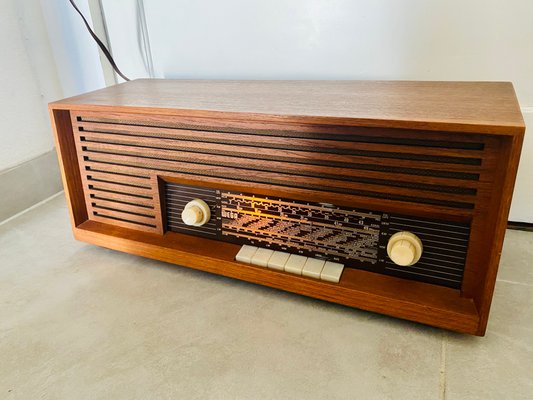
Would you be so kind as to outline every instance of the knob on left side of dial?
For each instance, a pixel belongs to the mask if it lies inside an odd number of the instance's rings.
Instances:
[[[187,225],[192,226],[201,226],[207,223],[211,217],[211,213],[209,207],[205,201],[198,199],[194,199],[187,203],[184,208],[181,214],[182,221]]]

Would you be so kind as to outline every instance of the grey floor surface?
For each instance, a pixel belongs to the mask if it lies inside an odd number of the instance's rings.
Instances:
[[[0,226],[0,399],[379,399],[533,399],[533,234],[508,230],[487,336],[480,338],[451,333],[425,326],[331,304],[258,286],[112,251],[77,242],[72,239],[65,199],[61,196]]]

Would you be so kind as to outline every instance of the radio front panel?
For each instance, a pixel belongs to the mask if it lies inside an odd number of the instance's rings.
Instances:
[[[71,115],[89,219],[107,224],[164,235],[173,232],[238,244],[245,244],[340,263],[345,267],[458,289],[463,288],[472,222],[477,209],[491,188],[495,164],[492,154],[499,147],[496,139],[481,134],[458,138],[447,133],[317,126],[302,132],[288,125],[270,124],[252,129],[243,127],[237,121],[228,126],[217,126],[217,121],[185,120],[154,116],[147,118],[125,113],[104,115],[82,110]],[[400,232],[412,233],[422,244],[421,256],[414,265],[397,265],[386,250],[392,235]],[[185,206],[195,198],[204,201],[211,210],[211,219],[201,226],[190,226],[183,222],[182,213]],[[287,196],[266,196],[270,188]],[[172,182],[200,181],[202,185],[179,184]],[[240,185],[243,190],[223,190]],[[324,201],[302,201],[319,197]],[[297,190],[298,197],[290,197]]]
[[[524,129],[512,86],[504,83],[386,82],[191,82],[150,80],[135,81],[50,105],[64,181],[76,237],[91,243],[352,306],[482,336],[485,331]],[[385,99],[387,113],[378,105]]]
[[[360,269],[457,288],[461,286],[470,233],[469,224],[443,221],[336,206],[331,204],[296,201],[284,198],[271,198],[250,193],[228,191],[212,188],[177,184],[164,182],[165,211],[168,231],[200,236],[234,243],[247,244],[338,262],[348,267]],[[407,268],[396,265],[387,254],[387,244],[392,234],[404,231],[412,232],[422,240],[424,248],[422,256],[416,264]],[[184,223],[181,216],[184,208],[188,203],[198,198],[204,200],[211,209],[211,220],[203,226],[189,226]]]

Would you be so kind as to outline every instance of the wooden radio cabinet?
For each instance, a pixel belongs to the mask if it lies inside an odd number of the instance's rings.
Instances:
[[[75,238],[92,244],[269,286],[332,302],[475,335],[485,333],[525,127],[512,85],[500,82],[319,81],[211,81],[137,80],[49,104],[60,162]]]

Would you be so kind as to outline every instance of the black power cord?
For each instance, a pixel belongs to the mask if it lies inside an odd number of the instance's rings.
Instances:
[[[115,72],[125,80],[130,82],[130,79],[123,74],[118,67],[115,62],[110,52],[103,43],[98,37],[92,29],[86,19],[73,0],[68,0],[72,6],[82,18],[85,25],[90,34],[94,40],[98,45],[115,71]]]

